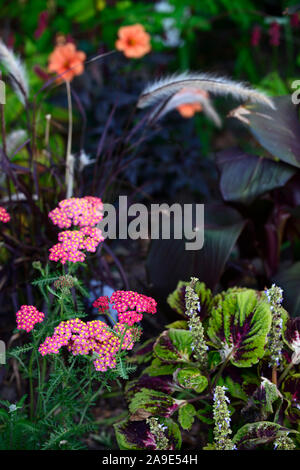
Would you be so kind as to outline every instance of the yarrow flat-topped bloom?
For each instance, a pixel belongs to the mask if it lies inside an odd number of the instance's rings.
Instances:
[[[22,305],[20,309],[16,314],[17,329],[23,329],[29,332],[33,329],[36,323],[40,323],[43,322],[45,315],[43,312],[39,312],[34,306],[30,305]]]
[[[116,355],[119,350],[129,350],[133,348],[134,343],[132,330],[125,331],[124,325],[118,324],[114,326],[113,330],[109,330],[107,324],[101,321],[96,320],[85,323],[79,319],[75,318],[70,320],[61,322],[55,329],[53,336],[46,338],[44,342],[39,346],[39,351],[43,356],[47,354],[58,354],[61,347],[65,346],[74,356],[79,355],[88,355],[91,353],[95,355],[94,365],[96,370],[104,372],[109,368],[116,368]]]
[[[98,308],[100,313],[104,313],[109,307],[109,301],[113,309],[117,310],[119,323],[126,323],[131,326],[135,323],[137,323],[141,321],[143,317],[143,313],[149,313],[154,314],[156,311],[157,302],[153,298],[131,291],[122,291],[120,290],[113,293],[109,300],[107,296],[99,297],[93,304],[93,306]]]
[[[83,73],[84,69],[84,62],[86,58],[86,54],[84,52],[76,50],[76,47],[73,43],[69,42],[65,44],[58,45],[50,55],[49,60],[48,71],[57,73],[59,75],[63,74],[62,77],[58,77],[58,81],[64,80],[67,81],[71,81],[75,75],[79,75]]]
[[[94,226],[102,220],[103,216],[103,204],[100,198],[90,196],[86,196],[82,198],[73,198],[65,199],[59,202],[58,207],[53,210],[49,213],[49,217],[56,226],[57,224],[59,228],[70,228],[72,225],[81,227],[86,226]]]
[[[66,230],[59,233],[58,238],[59,243],[50,248],[49,260],[53,261],[60,261],[63,265],[68,261],[73,263],[85,261],[85,255],[82,250],[90,252],[95,252],[98,246],[104,239],[101,230],[94,226],[102,220],[103,216],[103,205],[101,199],[95,197],[87,196],[83,198],[74,198],[66,199],[60,202],[58,207],[49,213],[49,217],[53,223],[61,228],[70,228],[72,225],[80,228],[77,230]]]
[[[126,57],[131,58],[140,58],[151,51],[150,36],[145,30],[141,24],[135,24],[133,25],[120,27],[118,31],[118,39],[115,44],[117,50],[122,51]]]
[[[6,223],[10,221],[10,216],[8,212],[7,213],[6,209],[0,206],[0,221]]]

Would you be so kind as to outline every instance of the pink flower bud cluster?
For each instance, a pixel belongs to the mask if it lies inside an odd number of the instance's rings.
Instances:
[[[251,37],[251,44],[253,47],[257,47],[259,45],[261,38],[261,27],[257,25],[255,25],[252,30]]]
[[[269,33],[270,38],[269,43],[270,41],[270,45],[277,47],[280,45],[280,25],[276,21],[271,23],[268,33]]]
[[[109,308],[109,302],[111,303],[112,307],[117,310],[119,323],[123,324],[126,323],[130,326],[141,321],[143,317],[143,313],[149,313],[154,314],[156,311],[157,302],[153,298],[131,291],[115,291],[109,299],[106,297],[99,297],[92,305],[99,308],[99,312],[103,312]]]
[[[17,329],[23,329],[29,332],[33,329],[36,323],[40,323],[43,322],[45,316],[43,312],[39,312],[36,308],[36,307],[29,305],[22,305],[20,309],[16,314]]]
[[[101,321],[97,320],[85,323],[77,318],[62,322],[55,328],[53,336],[46,338],[44,342],[39,346],[39,351],[43,356],[47,354],[58,354],[61,347],[66,346],[73,355],[88,355],[91,353],[97,356],[93,362],[96,370],[104,372],[109,368],[116,368],[116,355],[119,350],[131,350],[134,344],[132,331],[128,330],[124,335],[125,330],[124,325],[118,324],[114,326],[113,331],[109,330],[107,324]]]
[[[0,206],[0,221],[6,223],[10,221],[10,216],[8,212],[7,213],[6,209]]]
[[[109,308],[109,298],[106,296],[101,296],[93,302],[93,307],[98,308],[99,312],[101,313],[105,313]]]
[[[84,261],[86,256],[82,249],[91,252],[95,252],[98,246],[104,239],[101,230],[94,226],[101,221],[103,216],[103,205],[101,199],[95,197],[88,196],[81,198],[74,198],[66,199],[60,202],[58,207],[48,214],[53,223],[61,228],[69,228],[73,225],[78,228],[75,230],[66,230],[59,233],[58,238],[59,243],[50,248],[49,260],[53,261],[60,261],[63,265],[67,261],[75,263]]]
[[[294,28],[300,27],[299,26],[300,23],[299,18],[299,14],[297,13],[295,13],[290,16],[290,25]]]

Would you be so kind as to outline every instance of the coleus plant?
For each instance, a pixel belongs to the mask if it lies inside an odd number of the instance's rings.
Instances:
[[[128,418],[115,425],[116,438],[121,449],[159,449],[202,448],[207,450],[282,449],[293,449],[299,446],[299,381],[300,375],[297,369],[299,362],[300,325],[299,318],[291,319],[281,305],[283,290],[274,285],[262,292],[246,288],[232,288],[215,296],[207,287],[196,278],[192,278],[190,283],[180,281],[176,289],[168,298],[169,305],[184,318],[168,325],[158,338],[151,339],[139,348],[132,360],[144,367],[140,376],[127,384],[126,392],[129,408]]]

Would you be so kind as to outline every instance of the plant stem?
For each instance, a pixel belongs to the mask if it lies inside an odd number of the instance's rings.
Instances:
[[[216,376],[215,375],[215,380],[212,380],[211,387],[211,391],[213,387],[215,385],[216,385],[224,370],[228,364],[231,356],[233,352],[233,349],[228,355],[223,363]]]
[[[285,369],[281,375],[278,380],[278,386],[279,386],[290,370],[293,368],[294,364],[293,362],[290,362],[288,366]]]
[[[31,355],[29,365],[28,371],[29,379],[30,397],[30,417],[31,421],[33,419],[34,405],[33,385],[32,369],[33,365],[33,361],[35,353],[35,350],[34,350]]]
[[[277,387],[277,367],[275,366],[273,366],[272,371],[272,383],[276,385]]]
[[[99,396],[102,391],[103,387],[103,384],[92,396],[88,401],[81,415],[81,420],[80,418],[79,425],[81,425],[82,424],[88,409],[91,403]]]
[[[72,142],[72,124],[73,126],[72,117],[72,102],[70,82],[66,80],[66,85],[68,105],[68,135],[66,155],[66,166],[65,181],[67,188],[66,194],[66,198],[71,198],[73,193],[74,173],[74,160],[71,154]]]

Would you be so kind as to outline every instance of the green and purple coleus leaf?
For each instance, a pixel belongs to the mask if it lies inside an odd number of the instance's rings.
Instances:
[[[149,425],[146,420],[140,421],[130,421],[128,419],[114,425],[115,433],[120,450],[157,450],[157,438],[151,433]],[[175,422],[168,418],[160,418],[159,420],[165,436],[168,440],[169,444],[168,450],[177,450],[181,448],[181,434],[178,426]]]
[[[212,304],[213,298],[211,290],[206,287],[204,283],[198,281],[195,286],[195,291],[199,298],[199,316],[202,321],[209,315]],[[185,296],[186,286],[189,285],[189,282],[179,281],[179,282],[175,290],[168,296],[167,301],[171,308],[181,315],[185,315],[186,308],[185,307]]]
[[[179,423],[183,429],[188,430],[190,429],[194,421],[197,412],[195,408],[192,404],[188,403],[186,403],[186,404],[179,408],[178,415],[178,419]]]
[[[175,329],[172,328],[163,332],[158,338],[154,346],[153,351],[156,357],[162,361],[170,363],[185,362],[189,362],[192,354],[192,345],[193,339],[190,331],[187,330]]]
[[[172,397],[166,393],[161,392],[156,390],[145,388],[143,388],[133,396],[130,402],[129,406],[129,410],[131,414],[130,420],[137,421],[145,419],[151,416],[160,417],[168,417],[172,415],[184,402],[184,400],[179,400]]]
[[[171,394],[175,389],[175,385],[173,381],[173,375],[164,375],[160,376],[152,377],[144,373],[139,379],[133,380],[127,383],[125,390],[127,399],[131,400],[134,395],[139,392],[144,388],[152,389],[158,391],[160,391],[167,394]]]
[[[206,389],[208,385],[208,379],[203,375],[201,373],[196,367],[190,367],[184,367],[181,369],[177,369],[174,375],[174,379],[181,387],[185,389],[194,390],[198,393],[202,393]]]
[[[152,377],[162,376],[168,375],[172,375],[176,369],[178,364],[174,363],[169,363],[163,362],[159,359],[158,358],[154,358],[150,366],[146,368],[143,372],[145,373],[143,374],[147,374]]]
[[[287,377],[284,381],[282,387],[283,394],[286,401],[287,405],[285,409],[285,414],[289,417],[290,422],[295,423],[299,423],[300,417],[300,373],[296,373]]]
[[[244,289],[240,291],[233,291],[223,297],[219,296],[219,303],[212,310],[211,316],[209,320],[208,335],[211,341],[212,345],[219,349],[224,360],[229,360],[234,365],[238,367],[249,367],[258,362],[263,357],[268,334],[271,326],[272,318],[270,306],[266,299],[261,295],[255,291],[250,289]]]
[[[245,425],[239,429],[233,438],[233,442],[237,447],[238,450],[242,450],[251,449],[259,445],[268,444],[273,442],[277,438],[290,432],[296,432],[296,431],[286,428],[276,423],[265,421],[259,421],[261,422],[250,423]]]
[[[293,351],[292,360],[293,364],[300,364],[300,317],[295,318],[289,318],[286,322],[284,326],[284,340]]]

